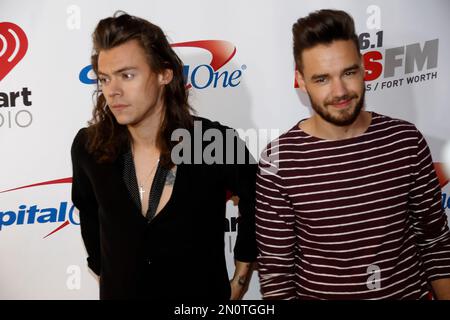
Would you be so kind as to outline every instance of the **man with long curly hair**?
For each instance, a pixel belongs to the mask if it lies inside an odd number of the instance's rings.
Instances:
[[[191,115],[187,90],[184,83],[182,62],[172,49],[161,29],[148,21],[121,12],[112,17],[101,20],[93,33],[92,67],[98,78],[97,100],[89,126],[80,130],[74,140],[72,148],[73,177],[72,196],[73,202],[80,212],[80,222],[82,235],[88,255],[88,266],[100,277],[100,299],[135,298],[169,300],[224,300],[241,298],[248,283],[252,262],[256,257],[254,219],[256,166],[244,144],[245,162],[241,164],[207,163],[175,163],[171,153],[178,144],[186,141],[172,138],[175,130],[182,129],[192,133],[197,122],[205,130],[213,129],[224,134],[231,129],[209,120]],[[232,281],[228,279],[224,249],[225,202],[228,191],[240,198],[239,205],[240,217],[234,253],[236,269]],[[192,149],[184,149],[183,160]],[[231,140],[243,142],[236,137]]]

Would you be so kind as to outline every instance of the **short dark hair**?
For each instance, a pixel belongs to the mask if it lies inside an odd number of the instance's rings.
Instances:
[[[98,60],[100,51],[111,49],[132,40],[136,40],[145,52],[148,64],[153,72],[160,73],[167,69],[173,70],[173,79],[164,89],[164,101],[165,105],[163,121],[159,130],[156,143],[161,150],[161,164],[169,168],[173,165],[170,155],[172,149],[177,142],[171,141],[171,133],[178,128],[188,128],[192,126],[191,108],[188,102],[188,93],[184,82],[183,69],[183,63],[172,48],[161,28],[145,19],[129,15],[122,11],[118,11],[113,16],[101,20],[96,27],[92,36],[93,40],[93,49],[91,60],[94,71],[98,77]],[[106,104],[106,100],[97,84],[95,107],[93,111],[93,117],[89,123],[88,134],[88,150],[94,155],[98,162],[110,162],[115,160],[121,150],[129,144],[130,138],[126,126],[119,124]]]
[[[355,32],[355,27],[353,18],[346,12],[338,10],[324,9],[310,13],[308,16],[298,19],[292,28],[293,36],[293,52],[297,70],[303,72],[302,53],[305,49],[308,49],[320,44],[329,44],[336,40],[352,40],[359,54],[360,54],[359,42],[358,37]]]

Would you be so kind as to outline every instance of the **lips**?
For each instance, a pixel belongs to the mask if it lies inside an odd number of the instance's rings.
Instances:
[[[337,108],[343,108],[348,106],[352,100],[353,99],[346,99],[348,100],[343,100],[336,103],[332,103],[331,105]]]
[[[117,110],[122,110],[128,107],[128,105],[122,104],[114,104],[116,105],[112,105],[112,109]]]
[[[327,105],[340,109],[348,107],[352,100],[356,98],[356,96],[350,96],[352,97],[345,96],[347,97],[342,97],[341,99],[332,101],[329,103],[327,103]]]

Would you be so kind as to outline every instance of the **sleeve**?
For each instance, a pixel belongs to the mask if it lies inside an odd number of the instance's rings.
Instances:
[[[266,157],[262,156],[260,160],[257,176],[256,191],[256,233],[257,245],[259,253],[257,258],[261,289],[263,295],[263,299],[283,299],[287,300],[296,298],[295,265],[295,232],[294,228],[295,224],[294,213],[291,205],[289,199],[283,195],[280,176],[278,174],[278,168],[272,156]]]
[[[233,130],[234,134],[232,135],[233,139],[234,153],[231,165],[228,158],[225,167],[225,173],[226,187],[233,195],[237,195],[239,199],[238,205],[239,213],[237,228],[237,235],[234,250],[234,258],[239,261],[246,262],[252,262],[256,261],[257,252],[255,230],[255,189],[257,165],[256,161],[248,150],[244,141],[240,139],[236,131]],[[231,142],[227,139],[227,144]]]
[[[100,275],[101,258],[100,251],[100,238],[98,214],[98,207],[91,183],[83,167],[83,159],[86,159],[85,142],[84,135],[86,134],[82,128],[77,134],[72,145],[71,152],[73,174],[72,177],[72,202],[79,211],[80,219],[80,225],[82,237],[88,256],[87,260],[89,268],[96,274]]]
[[[442,278],[450,278],[450,235],[447,217],[441,203],[442,199],[441,189],[439,183],[433,164],[431,154],[428,146],[423,136],[417,130],[418,136],[418,148],[416,160],[414,166],[414,172],[415,178],[411,189],[409,209],[416,237],[417,244],[420,249],[422,259],[425,273],[429,281],[436,280]]]

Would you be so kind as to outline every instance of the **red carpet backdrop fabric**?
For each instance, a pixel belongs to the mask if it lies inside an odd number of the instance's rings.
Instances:
[[[80,233],[78,212],[71,202],[71,172],[70,147],[76,133],[91,117],[96,80],[90,64],[91,35],[98,21],[119,10],[148,19],[162,28],[182,60],[191,102],[198,115],[214,119],[237,129],[246,140],[253,155],[258,158],[266,144],[310,114],[309,99],[295,86],[291,25],[300,17],[320,8],[333,8],[347,11],[354,17],[366,68],[366,109],[410,121],[424,134],[430,147],[443,190],[443,206],[450,215],[450,188],[443,164],[443,149],[450,139],[449,107],[450,95],[450,38],[448,34],[450,5],[448,0],[407,0],[309,1],[305,0],[215,1],[148,0],[108,1],[1,0],[0,5],[0,148],[0,299],[98,299],[98,281],[86,265],[86,254]],[[233,198],[228,201],[224,243],[228,264],[233,271],[233,249],[236,232],[237,207]],[[256,271],[244,299],[261,299]]]

